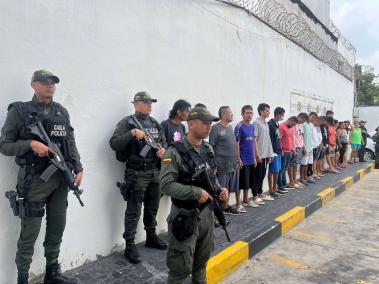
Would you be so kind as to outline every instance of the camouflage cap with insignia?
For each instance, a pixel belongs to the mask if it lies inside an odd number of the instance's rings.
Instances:
[[[136,93],[134,97],[134,101],[133,99],[132,103],[140,101],[146,102],[150,102],[154,103],[157,102],[157,99],[152,99],[150,94],[149,93],[145,91],[141,91],[141,92]]]
[[[187,120],[188,121],[192,120],[197,119],[204,121],[212,121],[216,122],[219,121],[219,118],[215,116],[212,115],[206,108],[200,107],[194,107],[194,108],[190,110]]]
[[[60,79],[55,75],[51,72],[47,70],[38,70],[34,72],[31,79],[31,82],[44,82],[49,79],[52,79],[55,83],[59,83],[60,81]]]

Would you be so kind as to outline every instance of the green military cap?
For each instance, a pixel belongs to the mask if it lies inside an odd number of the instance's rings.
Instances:
[[[48,79],[52,79],[55,83],[59,83],[60,79],[55,75],[51,72],[47,70],[37,70],[39,71],[35,71],[32,76],[31,82],[35,82],[36,81],[40,82],[44,82]]]
[[[152,99],[150,94],[149,93],[145,91],[141,91],[141,92],[136,93],[134,97],[134,101],[133,99],[132,103],[140,101],[147,102],[152,102],[154,103],[158,101],[156,99]]]
[[[203,121],[212,121],[216,122],[219,121],[219,118],[215,116],[212,115],[206,108],[200,107],[194,107],[194,108],[190,110],[187,120],[188,121],[196,119],[199,119]]]

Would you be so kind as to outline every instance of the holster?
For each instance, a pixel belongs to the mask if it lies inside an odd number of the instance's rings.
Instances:
[[[125,201],[129,201],[132,200],[135,187],[137,179],[137,171],[133,169],[127,168],[125,174],[125,181],[123,182],[121,187],[119,186],[121,194],[122,194],[123,198]]]
[[[14,216],[17,216],[21,218],[28,217],[43,217],[45,213],[45,210],[44,203],[40,202],[29,202],[25,200],[25,199],[21,197],[14,191],[8,191],[5,195],[9,200]]]
[[[172,232],[174,236],[178,241],[182,241],[186,240],[192,236],[194,234],[195,230],[196,223],[199,215],[199,211],[196,209],[189,210],[182,208],[180,208],[178,214],[173,218],[172,225]]]

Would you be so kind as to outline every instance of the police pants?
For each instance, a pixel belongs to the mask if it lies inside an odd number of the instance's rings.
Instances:
[[[365,149],[366,145],[364,144],[362,144],[358,152],[359,161],[362,162],[366,161],[365,160],[364,158],[366,157],[364,157]]]
[[[208,209],[208,213],[201,217],[195,228],[195,232],[191,237],[184,241],[179,241],[172,235],[172,225],[171,221],[175,216],[176,207],[173,207],[172,211],[168,220],[168,226],[169,244],[167,256],[167,265],[169,269],[168,278],[168,284],[174,284],[185,283],[189,276],[192,275],[192,283],[206,283],[206,265],[214,248],[214,239],[213,235],[214,219],[213,212]]]
[[[26,200],[30,202],[46,203],[46,231],[44,243],[46,263],[48,265],[58,262],[58,258],[60,251],[60,246],[66,222],[67,199],[68,191],[62,174],[58,171],[46,182],[39,179],[39,175],[34,175],[28,190],[25,190],[25,170],[21,167],[18,177],[18,192],[24,195]],[[17,245],[16,259],[15,260],[19,274],[24,274],[28,273],[34,251],[34,245],[39,233],[41,225],[42,217],[25,217],[21,219],[21,230],[19,239]]]
[[[155,229],[157,225],[156,217],[159,206],[160,199],[159,178],[159,172],[158,168],[153,170],[141,171],[137,171],[137,178],[134,189],[132,189],[131,195],[127,203],[127,207],[125,213],[124,226],[125,230],[123,235],[127,245],[134,243],[134,240],[141,213],[142,203],[144,204],[144,218],[143,216],[144,228],[147,233],[155,233]]]

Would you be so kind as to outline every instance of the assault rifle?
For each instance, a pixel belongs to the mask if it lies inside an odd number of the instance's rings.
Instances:
[[[204,174],[209,189],[208,193],[210,194],[213,199],[213,202],[211,204],[207,205],[213,210],[214,214],[223,230],[224,230],[228,241],[231,242],[228,232],[226,228],[227,225],[223,210],[222,203],[222,202],[220,198],[221,191],[222,191],[220,186],[212,181],[210,176],[210,172],[211,168],[208,164],[209,163],[204,163],[197,166],[195,171],[196,171],[192,178],[197,178],[195,177],[202,175],[200,174]]]
[[[79,189],[75,184],[75,181],[73,173],[66,163],[62,154],[57,144],[51,141],[44,128],[41,122],[37,120],[38,121],[27,127],[31,133],[38,137],[38,138],[52,150],[52,156],[49,156],[50,164],[41,175],[40,177],[43,181],[47,182],[52,175],[58,170],[62,172],[65,181],[70,190],[72,190],[74,195],[75,195],[79,202],[83,208],[84,204],[81,199],[80,196],[84,190]]]
[[[138,119],[134,116],[132,116],[132,119],[133,121],[140,130],[144,132],[146,139],[145,143],[146,143],[142,149],[139,154],[141,157],[145,158],[148,152],[152,149],[158,151],[160,147],[159,145],[154,139],[149,132],[145,129],[144,128]]]

